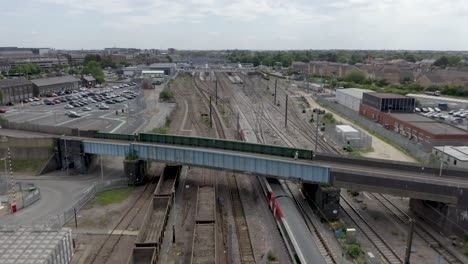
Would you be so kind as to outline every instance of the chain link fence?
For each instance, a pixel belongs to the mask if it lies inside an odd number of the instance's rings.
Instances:
[[[340,114],[348,119],[355,121],[359,125],[366,128],[370,132],[378,135],[395,144],[409,152],[412,156],[416,157],[425,163],[434,162],[434,160],[430,152],[432,148],[431,142],[420,140],[416,137],[406,137],[385,128],[381,125],[359,115],[359,113],[352,110],[335,102],[333,97],[328,97],[316,96],[315,99],[320,103]]]
[[[81,193],[80,197],[72,206],[68,208],[58,215],[48,216],[45,217],[39,221],[33,226],[40,230],[46,228],[56,229],[61,227],[74,217],[75,213],[78,213],[81,208],[89,201],[94,198],[97,193],[102,191],[114,189],[128,186],[128,182],[127,178],[119,178],[117,179],[108,180],[101,182],[95,182]],[[0,224],[0,230],[5,229],[13,228],[15,227],[1,226]],[[32,201],[32,197],[29,199]]]
[[[372,148],[372,137],[366,133],[354,127],[358,131],[357,135],[350,137],[338,132],[336,128],[336,125],[332,124],[325,124],[325,134],[334,144],[338,146],[342,146],[348,144],[354,149],[363,150]]]

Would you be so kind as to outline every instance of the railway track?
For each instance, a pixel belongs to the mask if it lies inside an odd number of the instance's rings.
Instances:
[[[349,217],[356,225],[368,239],[381,255],[384,260],[388,263],[392,264],[396,264],[403,263],[402,259],[398,255],[389,245],[364,218],[357,210],[347,199],[344,195],[341,195],[340,204],[341,208]]]
[[[306,222],[308,228],[310,233],[311,233],[318,245],[319,249],[324,257],[327,264],[337,264],[336,257],[328,246],[327,242],[324,239],[317,228],[312,220],[310,215],[306,211],[306,207],[308,206],[304,200],[297,198],[294,192],[290,186],[291,183],[285,182],[285,186],[286,186],[293,199],[298,206],[303,217]]]
[[[414,232],[422,239],[433,249],[439,254],[449,263],[459,264],[463,264],[464,262],[456,257],[455,255],[442,246],[439,242],[431,233],[416,222],[414,224]],[[393,216],[406,225],[409,225],[412,218],[390,200],[389,198],[382,194],[374,193],[369,194],[378,201],[393,214]]]
[[[211,107],[214,114],[212,114],[213,119],[215,128],[217,132],[217,134],[219,138],[226,138],[225,132],[223,128],[222,122],[220,117],[217,113],[218,110],[215,102],[213,100],[211,103]],[[193,82],[193,83],[200,93],[205,99],[208,105],[209,108],[210,106],[210,97],[211,96],[207,95],[207,90],[203,89],[197,82],[198,82],[196,77],[192,78]]]
[[[246,219],[241,201],[238,187],[236,178],[233,174],[228,177],[228,182],[230,193],[231,201],[233,212],[234,220],[236,224],[237,237],[238,241],[240,255],[240,259],[241,263],[246,264],[256,263],[254,255],[249,232]]]
[[[117,235],[113,234],[116,230],[126,230],[135,219],[136,217],[145,206],[144,206],[152,196],[153,192],[150,188],[151,184],[147,184],[144,190],[137,198],[127,210],[112,230],[112,231],[106,238],[99,248],[97,252],[89,263],[102,264],[107,263],[114,250],[116,246],[119,242],[123,235],[121,234]]]

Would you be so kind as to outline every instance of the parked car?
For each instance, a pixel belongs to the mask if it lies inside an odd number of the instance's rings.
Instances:
[[[434,109],[435,111],[440,113],[441,111],[442,110],[436,107]]]
[[[0,113],[6,113],[8,111],[5,109],[0,109]]]
[[[430,111],[426,108],[422,108],[422,110],[425,114],[426,113]]]
[[[108,110],[109,108],[110,107],[105,104],[102,104],[98,106],[100,108],[98,109],[104,110]]]
[[[415,112],[419,112],[417,113],[421,112],[421,109],[416,107],[415,110]]]
[[[93,110],[89,107],[85,107],[81,110],[84,111],[91,111]]]
[[[72,109],[75,107],[73,106],[69,104],[68,103],[65,107],[65,109]]]

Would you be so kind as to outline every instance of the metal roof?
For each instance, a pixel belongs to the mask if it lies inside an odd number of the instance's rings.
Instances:
[[[89,76],[83,76],[82,78],[87,81],[89,82],[96,81],[96,80],[93,76],[87,75]]]
[[[32,84],[31,81],[28,80],[24,78],[16,78],[14,79],[0,79],[0,89],[15,86],[30,84]]]
[[[74,82],[78,82],[79,80],[72,76],[68,75],[67,76],[53,77],[49,78],[35,79],[30,81],[35,84],[37,86],[45,86],[57,84],[61,84]]]
[[[408,97],[410,97],[424,99],[429,99],[439,101],[450,102],[459,103],[463,103],[468,104],[468,100],[453,98],[437,96],[428,95],[420,94],[407,94]]]
[[[354,88],[346,88],[344,89],[338,89],[337,88],[336,93],[341,93],[354,97],[361,99],[362,99],[364,93],[374,93],[374,91],[366,89]]]
[[[403,95],[391,93],[380,93],[374,92],[376,93],[372,93],[371,96],[379,98],[408,98],[408,97]]]
[[[154,63],[150,65],[149,64],[149,68],[171,68],[176,67],[176,64],[174,63]]]
[[[142,74],[164,74],[164,71],[160,70],[144,70],[143,69]]]
[[[454,158],[461,161],[468,161],[468,146],[439,146],[433,148],[436,149],[441,152]]]
[[[410,113],[390,113],[389,115],[400,120],[412,125],[418,128],[426,131],[431,133],[435,135],[468,135],[468,131],[459,128],[427,117],[418,114]]]

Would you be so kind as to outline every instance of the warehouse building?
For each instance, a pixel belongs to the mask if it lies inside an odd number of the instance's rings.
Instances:
[[[0,80],[1,103],[4,105],[10,103],[16,103],[28,98],[30,98],[38,95],[38,93],[34,91],[34,87],[32,82],[24,78],[18,78],[16,79],[4,79]]]
[[[176,64],[174,63],[155,63],[142,70],[152,70],[156,71],[160,70],[164,72],[164,74],[168,76],[172,76],[175,75],[176,71]]]
[[[415,99],[413,98],[402,95],[389,93],[364,93],[362,99],[362,104],[384,112],[413,112],[415,107]]]
[[[70,263],[74,253],[73,248],[72,233],[70,228],[64,228],[57,230],[48,229],[36,227],[19,227],[21,228],[0,229],[0,263],[61,263],[65,264]]]
[[[72,90],[79,88],[80,82],[81,81],[69,75],[65,76],[47,78],[37,79],[31,80],[40,95],[43,96],[47,94],[61,91]]]
[[[366,89],[352,88],[348,88],[344,89],[337,89],[336,92],[336,102],[351,109],[357,112],[359,111],[361,102],[363,97],[364,92],[365,93],[373,93],[374,91]]]
[[[468,145],[468,131],[459,128],[436,120],[413,113],[414,105],[414,99],[399,95],[376,93],[365,93],[359,111],[360,115],[364,116],[383,126],[388,129],[390,129],[416,143],[421,143],[426,151],[431,151],[433,146],[448,145],[461,146]]]
[[[432,153],[449,166],[453,168],[468,169],[468,146],[437,146],[439,147],[434,147]]]

